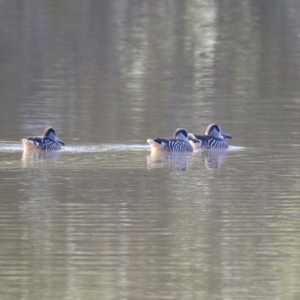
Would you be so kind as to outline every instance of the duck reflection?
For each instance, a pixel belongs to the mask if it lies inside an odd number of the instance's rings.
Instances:
[[[158,152],[152,152],[147,158],[147,164],[148,168],[167,168],[169,169],[185,171],[189,169],[191,165],[202,165],[204,160],[204,165],[207,170],[211,170],[220,169],[227,159],[228,149],[203,149],[199,151],[191,153],[173,152],[164,152],[166,151]]]
[[[227,155],[228,151],[227,149],[204,149],[198,152],[199,157],[203,158],[204,160],[205,167],[207,170],[220,169],[221,167],[227,159]]]
[[[51,150],[28,149],[25,149],[22,156],[23,166],[26,167],[35,166],[36,164],[46,162],[49,160],[57,159],[59,158],[61,153],[57,151]]]
[[[151,154],[147,156],[147,164],[148,168],[165,168],[182,171],[185,171],[189,169],[189,167],[191,159],[191,153],[183,152],[167,152],[161,151],[163,152],[151,152]]]

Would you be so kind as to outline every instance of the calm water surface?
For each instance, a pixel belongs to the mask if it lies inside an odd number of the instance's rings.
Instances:
[[[21,3],[3,0],[0,4],[0,35],[2,43],[0,57],[0,299],[237,299],[299,299],[300,201],[300,158],[299,133],[300,73],[299,4],[295,1],[241,1],[237,3],[222,1],[117,1],[83,2],[31,0]],[[216,122],[233,137],[229,151],[205,151],[189,154],[151,156],[147,138],[171,136],[176,128],[184,127],[193,132],[202,133],[211,122]],[[40,134],[46,126],[53,126],[67,146],[58,153],[23,153],[21,138]]]

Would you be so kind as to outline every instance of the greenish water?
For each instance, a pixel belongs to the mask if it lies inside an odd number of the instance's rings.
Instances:
[[[82,1],[30,1],[22,3],[3,1],[0,11],[0,92],[0,299],[263,299],[296,299],[300,298],[299,277],[299,220],[300,210],[299,131],[300,75],[299,36],[299,4],[294,1],[257,2],[191,1]],[[215,121],[226,131],[233,136],[229,151],[205,151],[187,154],[151,156],[147,138],[171,136],[176,128],[183,127],[194,133],[204,133],[207,125]],[[59,153],[23,154],[21,138],[41,134],[46,126],[53,126],[67,146]]]

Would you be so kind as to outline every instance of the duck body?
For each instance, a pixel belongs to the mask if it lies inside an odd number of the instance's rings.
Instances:
[[[30,137],[26,139],[22,139],[23,145],[26,150],[32,149],[49,150],[60,150],[62,145],[65,145],[65,143],[57,137],[54,129],[50,127],[49,127],[44,130],[44,131],[42,136],[38,136]]]
[[[205,135],[202,135],[190,133],[189,136],[190,143],[192,146],[194,150],[202,148],[211,149],[225,149],[229,147],[229,145],[226,139],[232,139],[231,135],[228,134],[222,131],[220,126],[214,123],[208,126],[206,130]],[[197,140],[200,142],[196,143],[192,140]]]
[[[162,138],[149,139],[146,141],[150,144],[152,152],[153,151],[157,151],[158,150],[162,151],[179,152],[193,152],[193,146],[189,143],[189,139],[193,139],[189,135],[188,131],[182,128],[176,130],[173,136],[174,137],[170,139]],[[194,140],[195,143],[200,142],[195,139]]]
[[[197,144],[195,144],[200,146],[198,147],[209,149],[225,149],[229,147],[229,146],[228,142],[224,139],[222,139],[210,136],[203,135],[199,135],[191,134],[192,137],[199,140],[200,142]]]

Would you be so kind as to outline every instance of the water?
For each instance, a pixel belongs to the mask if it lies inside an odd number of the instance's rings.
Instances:
[[[257,2],[244,0],[238,3],[207,1],[111,1],[57,2],[48,0],[30,1],[19,4],[8,0],[0,4],[0,35],[2,43],[0,54],[0,194],[1,213],[0,224],[0,299],[6,299],[296,299],[300,298],[299,277],[299,218],[300,214],[299,129],[298,109],[300,100],[299,77],[299,4],[294,1]],[[228,151],[204,151],[188,154],[151,154],[147,138],[171,136],[176,128],[184,127],[195,133],[204,133],[207,125],[216,121],[223,130],[233,136]],[[21,138],[41,134],[46,126],[53,126],[66,145],[61,152],[23,153]]]

